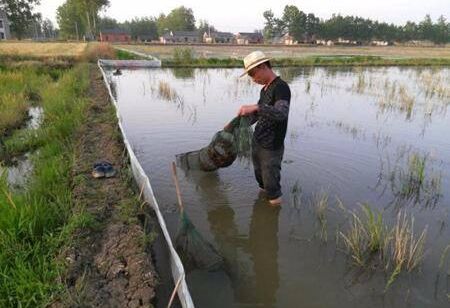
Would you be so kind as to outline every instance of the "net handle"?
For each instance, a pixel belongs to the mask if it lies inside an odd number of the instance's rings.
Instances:
[[[175,162],[172,162],[172,174],[173,180],[175,184],[176,191],[179,208],[182,213],[184,209],[184,206],[182,202],[181,196],[178,179],[177,175],[176,166]]]

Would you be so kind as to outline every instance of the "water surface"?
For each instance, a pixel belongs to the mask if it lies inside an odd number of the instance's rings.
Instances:
[[[449,261],[443,257],[443,265],[439,268],[442,253],[450,241],[449,223],[450,153],[450,116],[446,113],[450,99],[450,69],[425,68],[286,68],[276,71],[291,85],[292,99],[282,172],[282,187],[284,202],[281,208],[272,208],[258,191],[251,164],[247,161],[237,161],[230,167],[212,173],[192,172],[179,172],[183,201],[189,216],[202,235],[215,246],[226,259],[229,266],[226,270],[212,273],[197,270],[189,273],[187,279],[194,301],[198,307],[441,307],[448,305],[449,281]],[[256,103],[261,88],[246,78],[239,79],[240,69],[141,69],[124,71],[121,76],[108,75],[113,86],[126,132],[139,159],[149,178],[172,235],[176,234],[178,216],[175,191],[170,174],[170,164],[178,153],[199,149],[209,143],[212,136],[234,117],[241,104]],[[400,210],[414,217],[414,229],[418,232],[427,227],[426,255],[420,270],[400,275],[388,291],[384,292],[388,277],[381,269],[361,270],[355,268],[345,253],[340,233],[349,228],[349,211],[359,211],[363,202],[383,213],[387,224],[393,225]],[[404,193],[412,161],[424,162],[424,180],[412,193]],[[314,201],[322,194],[328,195],[325,226],[320,223]],[[337,198],[347,210],[337,207]]]

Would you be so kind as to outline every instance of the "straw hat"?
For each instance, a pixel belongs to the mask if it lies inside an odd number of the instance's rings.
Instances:
[[[244,61],[244,73],[241,74],[241,77],[247,74],[250,70],[259,65],[270,60],[262,51],[254,51],[245,57],[243,61]]]

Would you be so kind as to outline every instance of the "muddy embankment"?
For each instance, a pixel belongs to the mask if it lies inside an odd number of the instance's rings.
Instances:
[[[172,285],[167,264],[163,261],[166,254],[158,224],[147,205],[140,199],[139,190],[135,185],[129,167],[128,159],[117,124],[114,107],[111,103],[100,72],[95,66],[91,66],[90,73],[89,106],[86,113],[84,122],[77,134],[77,144],[73,169],[73,197],[75,201],[75,211],[87,211],[95,221],[76,231],[75,239],[64,253],[62,257],[69,267],[63,281],[67,288],[66,293],[53,307],[75,307],[84,306],[107,307],[145,307],[166,305]],[[116,177],[95,179],[91,174],[93,163],[103,160],[109,161],[117,170]]]

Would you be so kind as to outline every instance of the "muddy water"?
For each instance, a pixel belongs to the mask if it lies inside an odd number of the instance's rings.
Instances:
[[[2,162],[0,161],[0,175],[6,174],[6,180],[9,186],[14,189],[21,189],[25,187],[30,174],[32,173],[33,167],[32,163],[30,159],[30,153],[25,154],[14,158],[9,161],[5,166],[1,164]],[[43,108],[38,106],[36,107],[29,107],[28,114],[29,118],[25,125],[25,129],[34,130],[38,129],[42,122],[43,118]]]
[[[443,251],[450,242],[449,220],[450,202],[450,142],[448,136],[450,121],[447,108],[450,103],[450,69],[372,68],[307,69],[287,68],[276,71],[291,85],[292,97],[282,174],[283,206],[277,209],[269,207],[263,195],[258,192],[251,165],[245,161],[237,161],[231,167],[211,173],[180,172],[183,200],[189,216],[202,235],[215,246],[226,259],[228,266],[224,271],[210,273],[197,270],[189,273],[187,279],[197,307],[426,307],[443,307],[449,304],[450,272],[448,257],[439,265]],[[170,164],[176,154],[200,148],[235,115],[240,105],[256,102],[260,88],[245,78],[239,79],[240,69],[153,69],[149,70],[123,70],[121,77],[110,74],[127,134],[151,182],[172,234],[176,233],[178,218],[175,191],[170,174]],[[414,227],[417,233],[427,227],[426,255],[420,270],[412,273],[402,273],[388,291],[384,292],[388,277],[380,268],[373,270],[359,270],[354,268],[344,252],[339,232],[349,228],[349,214],[336,205],[338,197],[347,210],[359,211],[363,202],[382,212],[387,224],[392,225],[399,210],[415,217]],[[423,180],[409,194],[407,185],[414,161],[424,162]],[[320,223],[314,201],[321,194],[328,194],[328,207],[325,211],[326,223]]]

